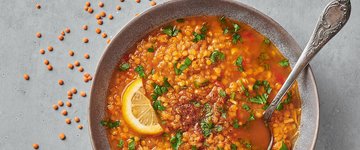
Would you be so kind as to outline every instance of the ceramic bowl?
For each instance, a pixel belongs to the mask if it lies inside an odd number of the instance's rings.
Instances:
[[[229,0],[173,0],[164,3],[143,12],[140,16],[136,17],[123,27],[112,40],[106,49],[98,65],[92,87],[91,92],[89,111],[89,125],[92,144],[94,150],[101,150],[110,149],[105,129],[100,124],[106,113],[106,97],[110,79],[115,68],[122,55],[128,51],[138,41],[145,36],[151,31],[156,28],[167,23],[172,20],[192,16],[202,16],[206,15],[215,16],[225,16],[231,19],[240,21],[246,23],[262,34],[270,39],[278,48],[285,57],[289,59],[292,67],[300,55],[301,49],[295,40],[277,23],[269,17],[255,9],[242,3]],[[319,118],[319,100],[315,81],[310,66],[305,69],[297,80],[302,101],[302,110],[299,134],[294,146],[294,150],[308,150],[314,148],[318,130]]]

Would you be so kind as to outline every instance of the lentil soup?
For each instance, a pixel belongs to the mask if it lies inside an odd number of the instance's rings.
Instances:
[[[265,37],[246,24],[223,17],[213,16],[202,16],[174,20],[166,25],[156,29],[140,41],[136,45],[129,53],[123,56],[113,73],[108,92],[106,109],[107,115],[101,123],[107,130],[108,138],[112,149],[140,149],[144,150],[153,149],[222,149],[226,150],[243,149],[266,149],[270,137],[261,119],[264,111],[284,82],[291,70],[288,62],[270,40]],[[297,86],[295,83],[274,113],[270,123],[270,127],[274,135],[274,142],[273,149],[291,149],[297,136],[301,111],[300,106],[301,102]]]

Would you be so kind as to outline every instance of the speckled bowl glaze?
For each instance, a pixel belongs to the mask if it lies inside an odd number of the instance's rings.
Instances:
[[[295,40],[277,23],[269,17],[253,8],[238,2],[227,0],[173,0],[151,8],[132,20],[120,30],[106,49],[98,65],[91,91],[89,111],[89,126],[93,149],[99,150],[110,149],[105,129],[100,124],[106,113],[106,97],[110,79],[117,63],[124,53],[130,49],[135,43],[145,36],[152,30],[170,21],[178,18],[182,18],[190,16],[202,16],[206,15],[217,16],[223,16],[249,24],[251,26],[259,32],[269,38],[279,49],[284,56],[288,58],[292,67],[300,55],[301,49]],[[314,148],[318,130],[319,118],[319,101],[315,81],[310,67],[306,68],[297,80],[302,100],[302,109],[300,131],[294,147],[295,150],[308,150]]]

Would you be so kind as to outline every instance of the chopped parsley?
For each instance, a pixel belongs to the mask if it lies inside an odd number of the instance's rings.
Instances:
[[[279,64],[280,66],[284,67],[288,67],[289,65],[289,61],[286,59],[284,59],[280,61]]]
[[[155,74],[155,69],[152,69],[151,72],[152,75]]]
[[[262,108],[264,110],[266,110],[269,106],[269,104],[265,104]]]
[[[243,58],[244,57],[240,56],[236,59],[235,64],[237,66],[239,71],[242,72],[244,71],[244,68],[242,62],[243,64]]]
[[[283,141],[282,144],[280,148],[280,150],[288,150],[288,149],[285,143]]]
[[[237,44],[238,41],[242,42],[242,38],[241,37],[238,33],[234,33],[232,37],[232,42],[233,44]]]
[[[197,88],[203,87],[207,85],[208,85],[209,81],[210,80],[205,80],[201,82],[197,81],[194,81],[194,85],[196,89]]]
[[[119,68],[121,72],[122,71],[126,71],[130,68],[130,64],[128,63],[124,63],[122,64],[121,64]]]
[[[218,107],[218,111],[221,112],[221,117],[225,118],[226,120],[227,110],[223,108],[225,107]]]
[[[249,149],[251,149],[252,145],[249,143],[245,143],[245,147]]]
[[[215,127],[215,131],[220,132],[224,129],[223,128],[221,125],[216,125]]]
[[[117,147],[122,148],[123,148],[124,142],[122,139],[120,139],[117,145]]]
[[[191,148],[191,150],[197,150],[197,147],[194,145],[192,145]]]
[[[181,23],[185,22],[185,19],[181,18],[179,19],[177,19],[176,22]]]
[[[155,52],[154,47],[151,47],[146,50],[149,52],[154,52],[154,50]]]
[[[238,122],[238,119],[234,119],[236,120],[233,120],[233,124],[232,124],[234,128],[238,129],[240,126]]]
[[[255,120],[254,114],[252,113],[250,113],[250,116],[248,120],[251,121]]]
[[[234,32],[236,32],[240,30],[240,26],[238,24],[234,23],[233,25],[234,29]]]
[[[237,150],[237,146],[235,144],[231,144],[231,150]]]
[[[219,95],[224,98],[227,96],[226,92],[222,89],[219,90]]]
[[[214,63],[220,60],[224,60],[225,58],[225,54],[219,51],[220,50],[215,50],[211,53],[210,57],[210,61],[213,63]]]
[[[211,107],[209,103],[206,103],[204,106],[203,110],[205,114],[205,117],[201,120],[200,125],[200,126],[202,130],[202,132],[205,137],[209,137],[211,133],[213,128],[214,128],[214,124],[212,122],[211,117],[213,113],[212,107]]]
[[[172,136],[170,140],[171,145],[174,150],[178,150],[179,148],[182,143],[182,133],[183,132],[179,131],[174,135],[176,136]]]
[[[178,75],[182,74],[182,72],[190,66],[192,62],[188,57],[186,57],[183,64],[179,66],[181,67],[177,68],[177,61],[174,65],[174,70],[176,75]]]
[[[243,84],[241,88],[242,90],[245,94],[245,96],[249,97],[250,95],[250,94],[247,88],[246,88]]]
[[[290,92],[287,93],[287,98],[285,99],[283,103],[287,104],[291,102],[292,97],[292,93]]]
[[[140,65],[136,67],[135,70],[139,75],[142,79],[143,77],[144,79],[145,75],[144,67]]]
[[[229,31],[228,27],[225,27],[223,30],[223,34],[227,34]]]
[[[282,102],[276,107],[276,111],[277,110],[279,111],[283,109],[283,102]]]
[[[135,140],[133,136],[132,139],[131,137],[128,145],[128,149],[131,150],[135,150]]]
[[[206,35],[206,33],[208,29],[207,30],[207,26],[205,23],[200,30],[201,33],[200,34],[196,32],[193,32],[194,37],[193,42],[197,42],[196,43],[200,41],[200,40],[204,40]]]
[[[235,100],[236,95],[235,92],[232,92],[230,95],[230,99]]]
[[[267,102],[268,96],[269,95],[265,93],[261,95],[258,95],[249,99],[250,101],[251,102],[259,104],[266,104]]]
[[[219,18],[220,23],[225,24],[226,22],[226,18],[227,17],[223,16]]]
[[[251,110],[250,109],[250,107],[246,104],[244,103],[242,106],[242,108],[246,110],[247,111]]]
[[[268,45],[272,42],[267,38],[265,38],[263,42]]]
[[[175,37],[180,31],[181,30],[176,29],[176,26],[167,26],[169,27],[165,27],[162,31],[165,35],[166,34],[171,37]]]
[[[164,111],[165,109],[166,108],[162,105],[160,100],[155,100],[153,104],[153,105],[154,110]]]
[[[189,101],[196,107],[200,107],[201,105],[201,103],[197,101],[193,100]]]
[[[115,128],[120,126],[120,121],[115,121],[107,120],[109,121],[102,120],[100,123],[101,125],[109,128]]]

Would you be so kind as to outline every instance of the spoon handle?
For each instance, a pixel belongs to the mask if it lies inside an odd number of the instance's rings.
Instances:
[[[310,39],[290,74],[281,88],[269,106],[264,113],[264,121],[270,121],[272,114],[276,108],[281,102],[282,98],[294,82],[303,69],[308,65],[311,60],[321,49],[327,42],[339,32],[349,19],[351,8],[350,0],[335,0],[329,3],[323,12]]]

